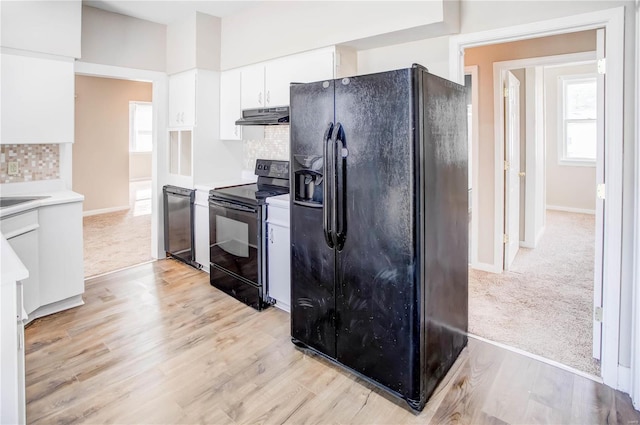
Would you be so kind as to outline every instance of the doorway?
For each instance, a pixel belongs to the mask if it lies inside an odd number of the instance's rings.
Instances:
[[[150,202],[153,116],[152,111],[152,84],[147,82],[77,75],[75,84],[76,92],[75,142],[73,148],[73,190],[84,195],[84,254],[85,278],[103,274],[151,260],[151,206]]]
[[[574,146],[569,148],[580,158],[563,158],[558,154],[559,142],[562,138],[564,101],[562,81],[584,81],[592,78],[596,71],[593,51],[581,54],[527,59],[494,63],[494,70],[506,77],[495,87],[499,94],[495,99],[504,102],[505,156],[513,165],[505,164],[503,178],[515,178],[515,190],[505,189],[505,218],[510,209],[513,214],[511,224],[505,219],[505,235],[512,224],[510,240],[505,240],[504,272],[497,274],[470,270],[470,329],[472,333],[540,356],[595,376],[599,376],[599,333],[593,332],[600,325],[592,321],[594,300],[595,216],[596,198],[595,158],[596,148],[595,131],[596,93],[595,86],[590,86],[590,96],[581,95],[591,101],[587,126],[594,125],[586,159]],[[538,221],[533,241],[525,240],[527,221]],[[538,122],[546,122],[545,134],[537,138]],[[513,100],[517,100],[511,115],[506,111]],[[515,253],[510,253],[506,246],[515,243]],[[579,63],[568,64],[561,61],[578,59]],[[581,122],[571,115],[571,123]],[[508,77],[519,81],[509,83]]]
[[[461,83],[463,74],[464,50],[471,47],[518,40],[522,40],[554,34],[565,34],[572,31],[604,28],[606,32],[605,49],[607,53],[607,78],[605,86],[605,138],[606,142],[605,163],[605,179],[607,183],[607,206],[603,220],[606,231],[603,235],[604,256],[603,267],[603,304],[602,351],[601,362],[603,382],[618,389],[624,372],[618,368],[619,346],[621,277],[622,205],[622,142],[623,122],[624,8],[619,7],[605,10],[546,21],[541,21],[534,24],[503,28],[476,33],[464,34],[452,37],[450,44],[450,60],[451,78]],[[492,243],[494,249],[481,254],[486,269],[497,271],[494,260],[501,257],[501,244]],[[493,223],[484,221],[489,229],[486,233],[490,241],[496,242],[494,230],[500,227],[502,213],[496,211],[494,215],[489,208],[490,214],[496,218]],[[499,176],[488,179],[494,181],[496,185],[502,185]],[[501,151],[495,154],[502,156]]]

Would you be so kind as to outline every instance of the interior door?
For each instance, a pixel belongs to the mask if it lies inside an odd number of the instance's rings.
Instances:
[[[605,202],[603,194],[599,194],[596,198],[596,227],[594,275],[594,304],[593,327],[593,357],[599,360],[601,356],[602,330],[602,323],[596,312],[602,308],[603,302],[603,246],[604,216]],[[604,121],[605,105],[604,101],[605,89],[605,73],[598,73],[597,80],[597,111],[596,115],[597,137],[596,160],[596,185],[604,185],[604,162],[605,142],[604,138],[605,130]],[[604,45],[605,47],[605,29],[597,29],[596,52],[598,60],[605,58]]]
[[[507,237],[504,246],[504,269],[509,270],[513,261],[518,253],[520,241],[520,168],[520,124],[519,119],[520,115],[519,108],[520,103],[519,92],[520,81],[512,73],[507,71],[505,82],[504,108],[505,112],[505,162],[504,166],[505,192],[505,214],[504,233]]]

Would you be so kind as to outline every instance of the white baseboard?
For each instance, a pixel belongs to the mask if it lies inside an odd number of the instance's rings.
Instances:
[[[83,299],[81,294],[54,303],[42,306],[37,309],[27,316],[28,318],[25,324],[30,322],[35,319],[59,312],[65,310],[83,305],[84,303]]]
[[[491,273],[502,273],[503,270],[499,267],[494,264],[484,263],[481,262],[471,263],[470,266],[471,268],[477,270],[483,271]]]
[[[108,208],[92,210],[84,211],[83,214],[84,217],[102,214],[121,211],[126,210],[127,210],[131,207],[128,205],[124,206],[121,206]]]
[[[130,179],[129,182],[131,183],[147,181],[152,181],[151,176],[147,177],[143,177]]]
[[[546,205],[546,209],[549,210],[568,212],[595,215],[595,210],[576,208],[560,206],[548,205]]]
[[[625,393],[629,394],[631,389],[631,368],[618,365],[618,382],[617,389]]]

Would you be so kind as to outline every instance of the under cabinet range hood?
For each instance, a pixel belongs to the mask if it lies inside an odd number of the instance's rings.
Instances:
[[[289,125],[289,106],[283,106],[281,107],[261,108],[242,110],[242,117],[235,122],[236,125]]]

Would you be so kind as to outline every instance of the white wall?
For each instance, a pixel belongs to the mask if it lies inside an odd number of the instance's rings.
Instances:
[[[85,195],[83,211],[97,211],[129,207],[129,101],[151,101],[152,93],[152,83],[82,76],[78,75],[75,82],[76,88],[75,132],[76,140],[73,146],[73,165],[72,190]]]
[[[445,36],[400,44],[372,49],[357,51],[358,74],[366,74],[410,67],[414,63],[418,63],[428,68],[429,72],[447,79],[449,71],[449,37]]]
[[[546,126],[545,130],[546,150],[546,203],[549,208],[559,207],[559,209],[582,210],[595,213],[596,203],[596,174],[595,163],[591,166],[563,165],[559,163],[560,134],[562,123],[559,116],[562,106],[559,102],[560,89],[558,82],[559,77],[569,75],[596,74],[596,63],[583,65],[558,67],[549,67],[545,69],[545,120]]]
[[[79,58],[81,53],[81,0],[70,0],[68,1],[3,1],[1,5],[1,45],[5,47],[69,57]]]
[[[444,22],[444,13],[443,1],[367,1],[337,2],[276,1],[268,2],[222,19],[221,69],[225,70],[253,63],[314,49],[397,31]]]
[[[116,66],[137,69],[165,72],[166,36],[166,26],[151,22],[105,11],[87,6],[82,6],[82,62]]]
[[[169,75],[196,68],[216,71],[220,71],[220,56],[221,22],[220,18],[197,12],[183,19],[173,22],[167,26],[166,71]]]
[[[152,152],[131,152],[129,156],[129,181],[144,180],[151,180],[152,176]]]

